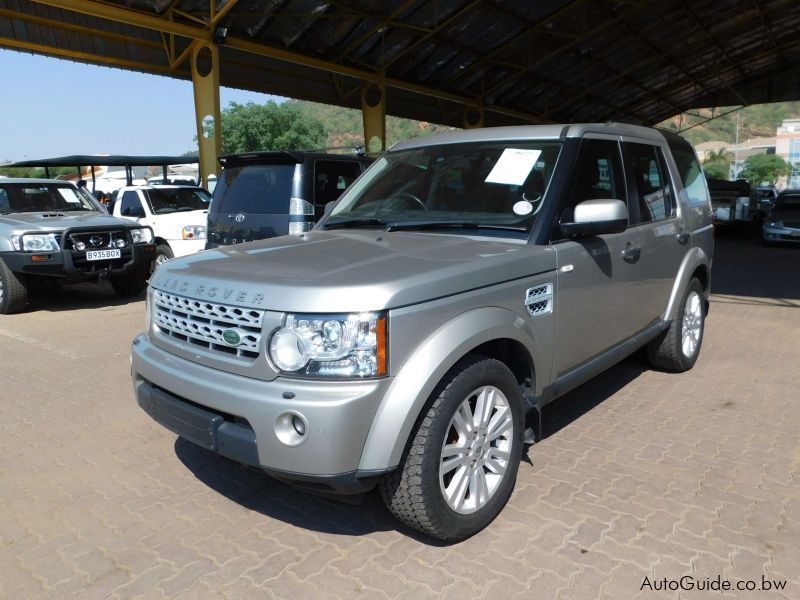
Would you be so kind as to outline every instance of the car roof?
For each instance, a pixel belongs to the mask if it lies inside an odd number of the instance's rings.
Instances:
[[[654,128],[622,123],[588,123],[586,124],[568,124],[530,125],[456,130],[426,137],[412,139],[397,143],[389,150],[394,151],[438,145],[477,142],[507,142],[531,140],[556,140],[571,137],[581,137],[586,134],[594,133],[609,135],[634,137],[659,142],[665,141],[662,132]]]
[[[39,178],[0,178],[0,184],[22,184],[26,183],[31,184],[56,184],[74,186],[74,182],[66,180]]]
[[[153,184],[151,185],[142,185],[124,186],[121,189],[131,190],[136,189],[150,190],[155,189],[192,189],[205,190],[201,186],[193,185],[185,184],[187,185],[177,184]]]
[[[297,163],[301,163],[308,159],[324,159],[354,161],[368,161],[368,158],[359,154],[346,154],[330,153],[319,151],[311,151],[302,150],[298,151],[269,151],[244,153],[225,155],[219,158],[219,162],[224,166],[228,163],[259,163],[263,164],[272,163],[286,164]]]

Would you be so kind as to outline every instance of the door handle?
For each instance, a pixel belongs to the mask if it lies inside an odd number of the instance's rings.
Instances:
[[[690,234],[687,232],[682,232],[676,235],[676,240],[677,240],[679,244],[684,245],[688,242],[690,238]]]
[[[626,248],[621,251],[622,258],[627,262],[632,263],[636,262],[639,258],[641,254],[641,247],[633,246],[630,242],[626,244]]]

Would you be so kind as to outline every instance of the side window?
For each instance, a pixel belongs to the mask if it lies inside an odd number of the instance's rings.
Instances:
[[[356,162],[317,160],[314,166],[314,203],[322,205],[337,199],[341,194],[361,173],[360,165]]]
[[[688,143],[679,143],[668,138],[668,142],[679,171],[680,176],[691,206],[696,206],[708,204],[709,198],[705,177],[703,173],[694,151]]]
[[[5,211],[11,209],[10,198],[9,200],[8,194],[5,189],[0,188],[0,211]]]
[[[675,210],[673,196],[666,170],[662,152],[658,147],[645,144],[629,143],[627,147],[633,179],[636,187],[635,193],[638,201],[641,223],[659,221],[673,216]]]
[[[619,144],[613,141],[586,139],[581,142],[579,155],[573,179],[573,185],[570,208],[583,201],[594,199],[617,199],[626,202],[626,189],[622,166]]]
[[[127,191],[123,193],[121,200],[121,216],[140,218],[146,217],[137,192],[133,191]]]

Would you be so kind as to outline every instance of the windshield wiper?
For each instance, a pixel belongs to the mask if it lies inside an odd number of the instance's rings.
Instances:
[[[421,230],[442,229],[486,229],[516,231],[527,231],[524,227],[520,227],[486,224],[481,224],[475,221],[397,221],[386,224],[385,231]]]
[[[387,225],[386,222],[376,218],[355,218],[351,219],[348,219],[326,222],[324,226],[325,230],[363,227],[364,226],[374,226],[383,227]]]

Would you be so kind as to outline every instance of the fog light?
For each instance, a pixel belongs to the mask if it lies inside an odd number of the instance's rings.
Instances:
[[[84,242],[81,242],[79,241],[75,243],[75,249],[79,251],[81,251],[85,250],[86,247]]]
[[[300,436],[305,436],[305,424],[299,416],[295,415],[292,418],[292,425],[296,433]]]
[[[275,430],[276,436],[280,442],[287,446],[293,447],[303,444],[307,438],[308,425],[304,416],[298,412],[294,411],[288,411],[281,414],[276,418],[275,425]]]
[[[114,244],[117,248],[121,248],[125,247],[126,243],[124,239],[120,238],[119,238],[115,240]]]

